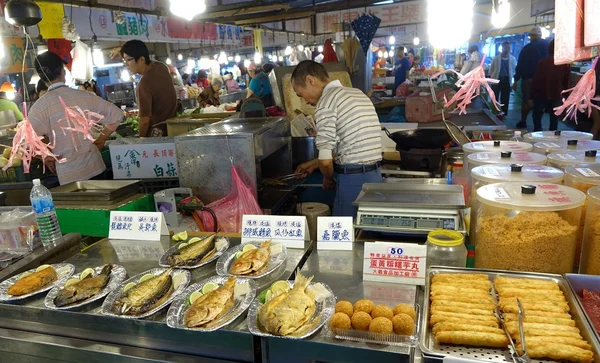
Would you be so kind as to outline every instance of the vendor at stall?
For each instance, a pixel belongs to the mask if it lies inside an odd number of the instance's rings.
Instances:
[[[274,105],[274,103],[271,86],[268,78],[270,73],[273,69],[274,65],[270,64],[266,64],[261,67],[257,68],[258,74],[256,74],[256,77],[251,80],[249,87],[247,91],[247,99],[254,95],[262,100],[264,107],[269,107]]]
[[[100,152],[109,136],[123,120],[123,114],[121,109],[90,92],[68,88],[65,84],[65,75],[64,60],[58,55],[49,51],[37,56],[35,63],[35,67],[40,77],[48,87],[48,92],[35,103],[29,111],[28,118],[33,128],[38,135],[47,137],[50,143],[56,147],[51,151],[65,162],[55,163],[55,159],[49,158],[44,161],[47,167],[56,172],[61,185],[77,181],[88,180],[101,174],[106,168]],[[65,110],[60,99],[69,107],[77,107],[82,110],[97,113],[104,117],[100,122],[105,127],[94,142],[88,140],[80,133],[63,132],[60,121],[65,119]]]
[[[381,127],[374,106],[368,97],[358,89],[344,87],[338,80],[332,81],[323,65],[307,60],[298,64],[292,74],[292,86],[297,95],[308,103],[316,107],[317,147],[320,152],[317,159],[299,165],[295,172],[301,177],[305,177],[318,168],[324,176],[323,185],[325,189],[337,189],[332,213],[337,216],[355,216],[357,208],[352,205],[361,190],[363,183],[378,183],[383,181],[379,167],[382,155]],[[337,184],[334,178],[334,172],[337,173]]]
[[[150,60],[148,48],[141,40],[131,40],[124,44],[121,50],[121,55],[128,70],[131,74],[140,74],[142,77],[136,89],[139,108],[139,135],[142,137],[155,137],[166,136],[167,133],[165,121],[176,116],[178,107],[178,103],[172,77],[168,67],[164,63]]]
[[[19,109],[17,105],[17,104],[12,101],[7,99],[7,97],[6,92],[0,92],[0,113],[3,113],[5,111],[13,113],[16,121],[22,121],[24,117],[22,113]]]
[[[222,79],[219,77],[215,77],[211,83],[211,86],[204,89],[198,98],[199,103],[201,108],[205,108],[209,106],[218,106],[221,104],[219,96],[219,93],[222,87],[223,83]]]

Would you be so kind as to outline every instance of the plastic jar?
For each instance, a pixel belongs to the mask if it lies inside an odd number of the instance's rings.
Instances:
[[[524,134],[524,138],[525,142],[533,143],[542,142],[552,142],[572,140],[593,140],[593,134],[584,132],[576,131],[564,131],[559,130],[555,131],[541,131]]]
[[[588,203],[583,236],[583,240],[580,267],[579,268],[579,273],[583,274],[600,275],[600,186],[596,186],[589,189],[587,193],[587,199]]]
[[[484,141],[474,142],[468,143],[463,145],[463,149],[465,157],[465,160],[468,160],[468,156],[475,153],[486,152],[500,152],[504,151],[517,152],[527,152],[532,151],[533,147],[530,143],[522,142],[510,141],[490,140],[488,141]]]
[[[584,151],[591,150],[600,149],[600,141],[592,140],[575,140],[560,141],[544,142],[539,142],[534,144],[533,152],[542,154],[547,155],[551,153],[555,153],[577,151]]]
[[[552,153],[547,155],[548,161],[548,165],[564,170],[569,166],[573,165],[582,164],[600,164],[600,155],[598,155],[596,150],[589,150],[587,151],[574,152],[570,152]]]
[[[477,191],[477,204],[475,239],[475,268],[481,268],[520,271],[527,271],[562,274],[571,272],[574,264],[577,244],[577,238],[580,227],[581,210],[586,197],[581,191],[560,184],[508,182],[491,184],[480,187]]]
[[[467,259],[467,250],[464,241],[464,236],[460,233],[456,231],[441,229],[430,231],[427,238],[427,267],[432,266],[440,266],[465,267]]]

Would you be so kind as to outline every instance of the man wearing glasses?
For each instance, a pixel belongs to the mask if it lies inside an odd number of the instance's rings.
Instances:
[[[168,119],[176,116],[178,104],[175,90],[169,69],[164,63],[150,60],[148,48],[141,40],[131,40],[124,44],[121,50],[121,55],[124,61],[126,67],[131,74],[140,74],[142,77],[137,87],[137,95],[139,111],[139,133],[140,137],[158,137],[167,135],[166,124],[163,123]]]

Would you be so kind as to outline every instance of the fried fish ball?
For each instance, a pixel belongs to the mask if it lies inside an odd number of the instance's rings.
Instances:
[[[541,280],[526,278],[517,278],[501,277],[497,277],[494,281],[494,286],[502,286],[506,285],[506,287],[513,286],[528,286],[537,289],[541,289],[560,290],[558,284],[552,281]]]
[[[343,313],[350,317],[352,316],[354,311],[352,303],[348,301],[338,301],[335,306],[335,312],[338,313]]]
[[[509,344],[506,335],[483,332],[461,331],[440,331],[435,336],[436,340],[440,343],[471,346],[504,348]]]
[[[589,363],[593,361],[593,351],[582,349],[577,347],[556,343],[531,344],[527,343],[527,352],[530,358],[537,359],[549,359],[557,361],[567,361],[577,363]],[[522,354],[521,345],[517,346],[517,350]]]
[[[444,295],[440,294],[440,295],[431,296],[430,299],[431,301],[444,300],[454,302],[472,303],[477,304],[491,304],[495,307],[493,300],[489,294],[487,295],[474,297],[470,296],[448,295]]]
[[[436,326],[444,322],[448,322],[452,323],[463,324],[466,320],[463,318],[437,314],[430,319],[431,326]],[[470,320],[468,324],[480,326],[484,326],[498,328],[498,324],[497,321],[489,320]]]
[[[459,302],[448,300],[435,300],[431,302],[431,306],[448,306],[465,308],[469,309],[490,310],[495,310],[495,304],[491,303],[487,303],[481,304],[471,303]]]
[[[371,316],[367,313],[363,311],[356,311],[351,318],[351,323],[352,327],[356,330],[367,331],[372,320]]]
[[[493,316],[494,314],[493,310],[489,309],[485,310],[479,309],[473,309],[443,305],[439,305],[433,306],[432,304],[431,308],[432,314],[439,312],[446,312],[459,313],[475,315]]]
[[[389,334],[392,333],[393,329],[393,325],[391,320],[384,317],[378,317],[373,319],[369,325],[368,331],[375,333]]]
[[[354,305],[354,312],[361,311],[370,314],[374,306],[374,303],[370,300],[368,300],[364,299],[366,300],[361,300],[357,301]]]
[[[432,326],[439,322],[444,321],[448,318],[457,318],[462,319],[463,322],[470,322],[475,321],[486,322],[490,324],[495,324],[491,326],[497,326],[498,321],[496,317],[494,316],[472,315],[468,314],[454,313],[442,312],[438,312],[431,315],[430,322]]]
[[[538,316],[527,314],[523,318],[523,322],[534,323],[538,323],[558,325],[575,326],[575,321],[569,318],[561,318],[542,316]],[[518,322],[518,314],[514,313],[504,313],[504,318],[506,322]]]
[[[548,343],[555,343],[568,345],[577,347],[582,349],[591,350],[591,345],[584,340],[566,337],[558,337],[536,336],[526,336],[525,338],[527,345],[533,344],[534,345],[538,345]],[[515,339],[520,342],[520,338],[518,337]]]
[[[391,320],[394,315],[394,314],[391,308],[385,305],[377,305],[372,309],[371,314],[372,318],[383,317],[384,317]]]
[[[415,327],[415,323],[412,317],[408,315],[403,313],[399,313],[392,318],[393,330],[395,334],[402,335],[412,335]]]
[[[393,314],[396,315],[403,313],[409,316],[414,320],[416,319],[416,312],[413,306],[412,306],[408,304],[397,304],[393,309]]]
[[[504,331],[502,329],[495,327],[476,325],[469,323],[442,322],[437,324],[433,327],[432,332],[434,335],[438,332],[443,331],[462,331],[481,332],[499,334],[504,334]]]
[[[458,273],[437,273],[432,278],[432,282],[443,281],[467,280],[489,280],[488,275],[484,274],[476,274],[464,273],[466,274]]]
[[[344,313],[340,312],[334,314],[330,320],[329,325],[332,329],[349,329],[351,326],[351,320],[349,316]]]

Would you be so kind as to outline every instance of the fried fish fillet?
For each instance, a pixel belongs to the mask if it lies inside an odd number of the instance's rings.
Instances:
[[[523,302],[522,303],[523,308],[526,313],[532,311],[548,312],[563,313],[567,313],[570,309],[568,305],[554,305],[541,303]],[[519,313],[519,308],[517,302],[500,302],[499,305],[503,312],[510,313]]]
[[[505,334],[499,334],[484,332],[462,331],[440,331],[435,336],[436,341],[440,343],[448,344],[472,346],[505,348],[508,344],[508,339]]]
[[[560,290],[558,284],[552,281],[532,279],[528,278],[517,278],[501,277],[497,277],[494,281],[494,285],[497,287],[513,287],[527,289],[557,290]]]
[[[499,320],[494,316],[475,315],[459,313],[438,312],[431,315],[430,322],[431,326],[433,326],[439,322],[442,322],[448,320],[448,318],[455,318],[462,319],[462,322],[467,322],[471,323],[477,321],[479,325],[481,321],[487,323],[484,325],[494,324],[490,326],[497,326]]]
[[[536,290],[517,288],[513,287],[495,286],[495,288],[500,297],[511,297],[530,296],[534,295],[539,296],[543,296],[545,300],[547,296],[560,297],[564,297],[562,291],[558,290],[550,289],[534,289]]]
[[[492,285],[490,281],[486,280],[455,280],[453,281],[441,281],[433,282],[430,286],[452,286],[462,288],[468,288],[483,289],[490,292]]]
[[[464,324],[466,320],[462,317],[450,316],[442,314],[437,314],[431,316],[430,323],[431,326],[436,326],[442,323],[446,322],[451,323]],[[492,327],[498,328],[498,322],[494,320],[478,320],[472,319],[467,321],[471,325],[479,326]]]
[[[452,286],[433,285],[435,286],[431,286],[430,293],[432,296],[439,295],[459,295],[475,297],[485,297],[489,296],[489,292],[484,289],[468,288],[464,288]]]
[[[31,274],[22,278],[18,280],[12,285],[7,289],[7,293],[14,296],[20,296],[35,292],[43,288],[57,280],[58,275],[56,271],[53,267],[49,266],[41,271],[31,273]]]
[[[471,296],[465,296],[449,294],[447,295],[439,294],[441,295],[434,295],[430,297],[431,302],[440,300],[457,302],[479,304],[491,304],[495,306],[493,299],[489,295],[483,295],[475,297]]]

